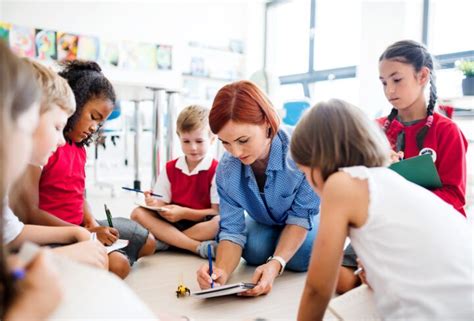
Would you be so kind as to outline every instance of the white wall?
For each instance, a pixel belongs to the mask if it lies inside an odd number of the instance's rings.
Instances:
[[[171,72],[124,72],[117,69],[105,70],[109,77],[116,80],[116,83],[129,82],[144,84],[166,85],[168,87],[180,87],[181,83],[180,75],[184,65],[190,63],[184,59],[187,44],[190,40],[209,44],[226,45],[230,39],[242,39],[246,44],[246,62],[251,69],[245,75],[258,68],[261,60],[263,25],[263,2],[246,0],[219,0],[187,1],[183,0],[131,1],[52,1],[0,0],[1,20],[22,25],[96,36],[115,41],[126,40],[168,44],[173,45],[173,63],[177,68]]]

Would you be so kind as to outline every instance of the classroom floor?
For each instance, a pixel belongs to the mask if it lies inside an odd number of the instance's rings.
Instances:
[[[191,254],[169,251],[156,253],[152,256],[140,259],[134,266],[130,274],[125,281],[155,313],[166,313],[174,315],[186,315],[192,317],[197,321],[202,320],[254,320],[258,318],[268,320],[295,320],[306,276],[306,273],[293,273],[288,271],[281,277],[276,280],[272,292],[268,295],[254,298],[226,297],[204,300],[196,299],[192,297],[176,298],[175,291],[181,280],[192,291],[199,289],[195,278],[197,268],[208,261]],[[133,165],[123,166],[123,151],[112,147],[102,154],[96,177],[94,175],[93,159],[89,158],[90,161],[86,169],[87,177],[86,185],[87,189],[87,198],[97,219],[105,219],[104,204],[108,206],[114,216],[128,218],[135,205],[138,195],[121,190],[121,186],[131,186],[134,179]],[[229,282],[251,281],[254,268],[247,266],[243,260]],[[144,156],[144,164],[140,168],[140,177],[142,181],[142,188],[147,189],[150,185],[150,167]],[[473,216],[474,208],[472,204],[468,209],[468,217],[474,232]],[[105,182],[113,186],[113,191],[107,187],[100,187],[97,181]],[[335,320],[335,318],[327,315],[324,320]],[[94,154],[92,149],[88,149],[89,157]]]

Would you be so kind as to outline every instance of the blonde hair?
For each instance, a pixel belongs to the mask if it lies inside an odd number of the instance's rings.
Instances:
[[[184,108],[180,113],[177,120],[177,131],[178,135],[181,133],[188,133],[193,131],[197,129],[204,128],[209,126],[209,109],[198,105],[191,105]]]
[[[387,166],[390,148],[387,139],[380,129],[358,108],[353,105],[342,100],[332,99],[326,102],[320,102],[310,109],[299,122],[292,136],[291,143],[291,155],[296,163],[307,167],[320,169],[324,181],[340,168],[360,165],[370,167]]]
[[[30,64],[34,72],[35,77],[42,90],[42,98],[40,106],[40,115],[50,110],[53,105],[57,106],[68,114],[68,117],[72,115],[76,109],[76,104],[73,92],[65,79],[61,77],[51,69],[37,62],[26,58],[22,58],[29,64]]]

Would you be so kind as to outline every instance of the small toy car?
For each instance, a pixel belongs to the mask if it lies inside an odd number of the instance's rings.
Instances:
[[[186,296],[191,294],[190,289],[186,287],[186,286],[181,283],[180,283],[176,291],[177,298]]]

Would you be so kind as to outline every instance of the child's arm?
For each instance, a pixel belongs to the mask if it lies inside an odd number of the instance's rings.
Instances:
[[[211,204],[211,208],[198,210],[180,206],[171,204],[173,205],[168,205],[162,206],[169,210],[161,212],[160,211],[160,215],[167,220],[171,222],[176,222],[184,219],[192,221],[201,221],[207,216],[211,215],[213,216],[218,215],[219,211],[219,204]]]
[[[93,216],[89,205],[86,199],[84,199],[83,206],[83,215],[84,213],[83,225],[89,232],[93,232],[97,233],[97,237],[100,242],[108,246],[113,244],[119,237],[119,232],[114,228],[104,226],[100,226]]]
[[[73,225],[39,208],[39,183],[41,175],[41,168],[37,166],[29,165],[24,174],[17,182],[10,192],[9,197],[10,206],[16,215],[25,223],[30,224],[52,226],[73,226]]]
[[[317,238],[313,247],[310,265],[306,282],[298,313],[298,320],[322,320],[329,301],[334,291],[343,251],[344,242],[348,232],[349,225],[362,226],[367,218],[368,202],[368,187],[366,181],[351,178],[348,174],[340,172],[330,176],[324,185],[321,197],[321,218]]]
[[[90,239],[90,233],[85,229],[78,226],[56,227],[33,225],[25,225],[21,232],[13,241],[8,244],[9,249],[14,250],[18,250],[25,241],[30,241],[39,245],[56,244],[68,244],[88,240]]]

